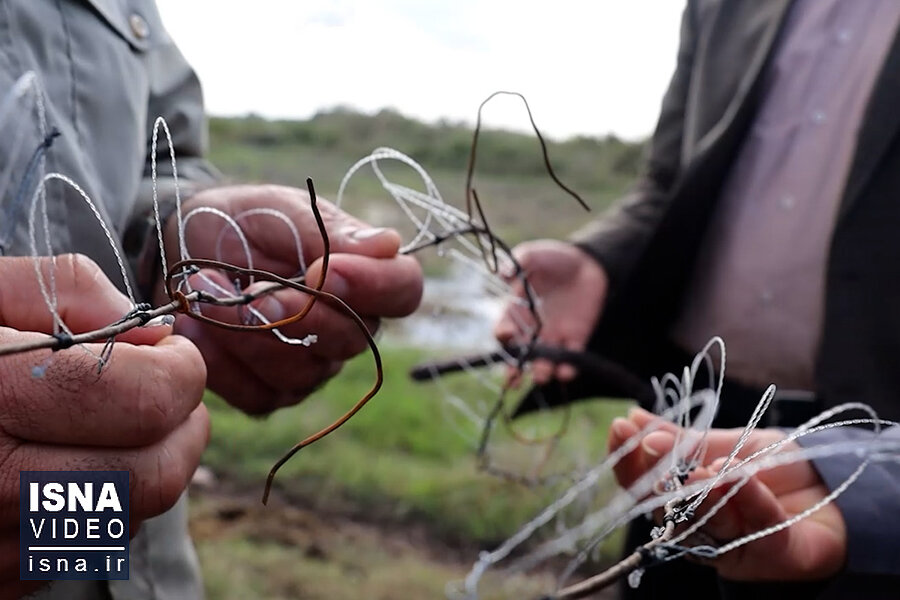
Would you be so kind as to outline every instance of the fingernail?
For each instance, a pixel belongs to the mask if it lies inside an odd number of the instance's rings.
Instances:
[[[161,315],[150,320],[141,327],[148,328],[164,326],[171,326],[175,321],[175,316],[170,314]]]
[[[652,432],[645,437],[641,442],[641,449],[648,455],[655,458],[669,452],[674,444],[674,437],[669,434],[661,432]]]
[[[329,271],[326,278],[325,290],[337,297],[343,299],[347,298],[349,291],[349,285],[346,279],[335,271]]]
[[[366,240],[382,235],[388,231],[388,229],[383,227],[356,229],[349,234],[351,238],[359,241]]]
[[[579,372],[571,365],[567,364],[562,364],[557,370],[557,379],[561,381],[566,383],[570,382],[575,379]]]
[[[652,457],[659,457],[661,453],[647,443],[646,439],[641,442],[641,447],[644,452],[648,455]]]
[[[627,422],[624,418],[618,417],[612,421],[611,425],[611,429],[614,435],[620,440],[624,440],[630,437],[630,431]]]
[[[286,312],[284,306],[278,299],[271,295],[267,295],[257,304],[256,308],[271,322],[280,321],[286,317]]]

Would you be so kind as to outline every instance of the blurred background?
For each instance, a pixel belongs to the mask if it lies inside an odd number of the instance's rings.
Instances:
[[[215,3],[158,0],[160,11],[170,33],[200,74],[210,114],[231,116],[252,113],[271,118],[309,118],[321,109],[344,106],[370,114],[388,107],[429,123],[441,119],[472,121],[478,103],[492,91],[511,88],[526,95],[540,118],[541,128],[555,137],[614,134],[627,140],[641,139],[651,132],[662,93],[674,67],[682,0],[583,1],[566,0],[530,5],[512,0],[303,0],[259,0],[249,3],[239,0],[220,0]],[[493,125],[523,129],[528,126],[522,115],[499,104],[491,118]]]
[[[378,146],[391,146],[414,158],[431,174],[446,201],[462,207],[465,171],[478,104],[493,91],[507,88],[526,95],[539,128],[550,137],[550,159],[561,178],[599,212],[633,183],[674,61],[682,2],[669,0],[598,1],[560,0],[524,8],[524,3],[502,0],[405,0],[221,1],[210,3],[158,0],[165,24],[203,81],[210,120],[210,153],[213,161],[231,180],[275,182],[302,187],[310,175],[322,195],[333,199],[346,169]],[[377,397],[339,432],[301,453],[280,472],[274,499],[264,508],[258,500],[270,465],[296,441],[330,422],[368,390],[374,373],[370,355],[357,358],[333,381],[301,405],[267,419],[250,420],[210,396],[214,436],[192,492],[192,526],[211,600],[258,598],[350,599],[443,598],[446,582],[462,578],[480,551],[503,541],[559,491],[552,486],[529,487],[479,472],[475,458],[478,432],[447,408],[450,397],[477,404],[495,400],[487,385],[463,374],[439,386],[414,384],[407,376],[410,367],[426,358],[483,349],[491,345],[490,327],[501,306],[438,258],[423,258],[428,280],[422,311],[404,322],[387,324],[379,340],[385,366],[385,385]],[[499,236],[511,245],[535,237],[563,237],[591,217],[550,181],[521,102],[501,97],[486,107],[476,178],[488,217]],[[602,401],[577,406],[551,463],[564,470],[589,465],[602,456],[608,422],[628,409],[624,402]],[[395,209],[375,178],[361,174],[348,189],[345,208],[376,224],[395,225]],[[486,598],[527,598],[552,583],[552,564],[547,570],[492,580]],[[541,460],[500,436],[494,457],[527,470]],[[526,427],[551,431],[560,425],[560,416],[540,417]],[[390,177],[409,186],[416,182],[408,170],[398,169]],[[609,561],[616,551],[615,544],[604,547],[597,560]]]

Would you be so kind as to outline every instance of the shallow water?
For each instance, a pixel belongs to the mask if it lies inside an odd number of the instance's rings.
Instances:
[[[409,317],[388,322],[384,326],[384,339],[404,345],[427,348],[448,348],[472,351],[488,350],[497,346],[492,332],[494,324],[501,314],[505,302],[503,298],[490,294],[485,288],[483,278],[463,268],[452,268],[446,277],[426,279],[422,303],[418,311]]]

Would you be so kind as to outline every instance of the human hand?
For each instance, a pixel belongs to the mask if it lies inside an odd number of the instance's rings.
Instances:
[[[19,471],[31,470],[129,470],[131,489],[130,501],[131,535],[135,534],[141,521],[164,512],[174,504],[188,484],[207,442],[209,429],[207,411],[200,401],[204,389],[205,368],[199,352],[186,338],[171,335],[171,326],[136,328],[118,336],[109,362],[98,376],[96,359],[78,347],[53,353],[42,377],[34,377],[31,369],[51,355],[48,351],[14,354],[0,358],[0,576],[0,597],[17,598],[34,589],[35,582],[19,581]],[[53,267],[61,317],[75,333],[96,329],[116,321],[133,308],[92,261],[82,256],[67,255],[40,261],[45,274]],[[35,301],[41,297],[32,258],[0,258],[0,345],[24,342],[52,331],[52,316]],[[97,354],[103,344],[87,344]]]
[[[792,526],[727,552],[709,563],[723,578],[744,581],[823,579],[838,573],[846,559],[847,535],[844,520],[838,508],[831,502]],[[802,461],[756,473],[701,530],[718,540],[728,541],[775,525],[803,511],[828,495],[829,491],[810,462]],[[676,426],[668,423],[644,438],[640,446],[623,458],[614,470],[620,485],[626,489],[674,447]],[[691,475],[690,482],[709,478],[716,474],[740,437],[743,429],[712,429],[708,435],[704,464]],[[613,451],[657,417],[641,409],[634,409],[627,418],[614,419],[610,429],[609,450]],[[754,430],[738,455],[739,460],[784,438],[785,433],[774,429]],[[730,486],[726,484],[713,490],[698,510],[698,519],[726,493]],[[799,445],[788,441],[782,451],[798,450]]]
[[[583,351],[599,317],[607,295],[608,279],[604,269],[596,260],[572,244],[554,240],[537,240],[521,244],[513,250],[513,255],[520,264],[536,294],[540,298],[539,315],[542,321],[540,340],[543,344],[562,347],[574,351]],[[520,326],[533,327],[534,322],[527,308],[519,304],[509,303],[494,330],[496,338],[504,345],[528,342]],[[577,374],[574,366],[565,363],[555,364],[547,360],[537,359],[532,364],[532,376],[535,384],[545,384],[554,378],[569,382]],[[513,281],[514,288],[520,298],[525,296],[521,283]]]
[[[201,350],[209,371],[209,387],[234,405],[251,414],[265,413],[300,401],[339,370],[345,360],[367,349],[366,338],[350,318],[323,302],[318,302],[303,320],[280,329],[285,335],[296,338],[317,333],[318,342],[300,351],[277,340],[271,333],[265,335],[228,331],[181,317],[176,320],[176,331],[192,339]],[[397,255],[401,241],[398,233],[389,229],[373,228],[321,199],[318,203],[331,243],[330,262],[323,290],[341,298],[363,318],[370,332],[374,333],[381,317],[404,317],[417,308],[422,292],[422,272],[415,258]],[[319,280],[322,264],[323,243],[305,191],[281,186],[235,186],[210,189],[199,193],[184,205],[184,214],[199,206],[213,207],[234,218],[249,210],[264,208],[280,211],[297,227],[307,265],[306,280],[311,287]],[[254,266],[289,278],[300,271],[294,235],[286,225],[274,218],[261,215],[239,221],[247,239]],[[246,267],[246,254],[230,227],[219,217],[201,214],[186,228],[186,245],[191,257],[216,259]],[[297,313],[307,303],[308,295],[285,288],[253,303],[271,322]],[[166,228],[166,244],[171,263],[177,255],[177,222],[170,218]],[[232,309],[203,306],[203,314],[222,321],[237,322],[237,312]],[[205,270],[204,274],[228,290],[234,287],[220,272]],[[191,278],[192,287],[218,295],[222,295],[196,275]]]

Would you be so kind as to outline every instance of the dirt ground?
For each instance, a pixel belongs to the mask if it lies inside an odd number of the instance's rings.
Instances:
[[[313,509],[311,504],[274,494],[267,507],[261,504],[259,489],[243,489],[216,482],[192,487],[190,528],[198,549],[210,600],[229,600],[238,598],[384,600],[399,598],[407,600],[445,599],[447,586],[462,579],[482,548],[473,543],[438,535],[425,523],[399,522],[342,500]],[[487,579],[482,600],[534,598],[552,589],[554,578],[553,564],[548,571]],[[598,600],[611,600],[615,595],[608,592],[594,597]]]

